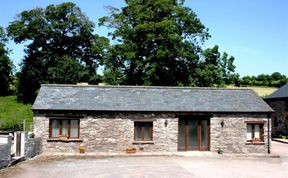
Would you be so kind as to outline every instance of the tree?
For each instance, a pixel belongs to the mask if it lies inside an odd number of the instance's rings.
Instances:
[[[234,75],[235,65],[233,64],[234,60],[233,56],[228,57],[228,55],[225,51],[222,55],[219,51],[219,48],[216,44],[213,48],[209,48],[203,51],[203,59],[199,61],[198,67],[196,70],[195,80],[197,86],[205,87],[218,86],[224,86],[225,84],[229,84],[228,85],[233,83],[232,78],[235,79],[236,76]]]
[[[244,76],[241,80],[241,85],[247,86],[252,85],[251,80],[252,80],[250,76]]]
[[[241,83],[240,75],[237,73],[233,74],[231,76],[231,83],[238,87],[240,87]]]
[[[145,85],[190,85],[193,79],[193,74],[201,54],[201,44],[209,37],[208,30],[201,22],[193,11],[189,8],[184,6],[184,0],[125,0],[127,6],[121,9],[110,7],[110,16],[101,17],[99,24],[116,30],[108,34],[116,41],[109,51],[110,55],[105,62],[106,66],[104,71],[106,82],[112,82],[116,84]]]
[[[8,54],[8,49],[6,49],[5,45],[7,41],[7,38],[3,28],[1,26],[0,29],[0,96],[8,95],[10,90],[10,88],[9,86],[12,81],[12,76],[13,64],[11,60],[9,59]]]
[[[273,74],[272,72],[271,78],[275,81],[280,80],[284,78],[285,78],[285,76],[280,74],[279,72],[274,72]]]
[[[270,84],[270,86],[280,87],[284,85],[288,82],[288,78],[284,75],[283,75],[278,72],[273,72],[271,76],[272,80]]]
[[[18,15],[17,19],[10,24],[8,28],[8,34],[16,43],[31,42],[25,51],[26,54],[21,65],[21,70],[19,74],[18,97],[21,100],[25,102],[33,102],[36,96],[36,92],[41,83],[56,83],[61,82],[76,83],[80,81],[87,82],[92,81],[97,82],[95,79],[97,67],[102,63],[103,56],[105,56],[105,49],[109,43],[108,39],[93,34],[94,25],[81,11],[74,3],[63,3],[59,5],[50,5],[45,8],[36,8],[31,10],[25,11]],[[72,75],[71,71],[75,69],[84,70],[88,75],[81,75],[84,73],[76,71]],[[67,72],[73,76],[73,79],[67,80],[67,75],[59,75]],[[66,63],[72,64],[71,68]],[[65,68],[61,68],[63,64]]]
[[[277,86],[277,87],[281,87],[288,83],[288,77],[284,77],[286,78],[281,79],[278,85]]]
[[[269,84],[270,82],[271,84],[271,76],[266,74],[261,74],[257,76],[256,79],[257,83],[256,81],[256,85],[263,86],[268,86]]]
[[[81,65],[76,61],[66,56],[64,56],[63,59],[57,61],[57,63],[55,66],[48,69],[49,77],[50,75],[53,79],[55,83],[61,83],[72,84],[80,80],[86,72],[83,66]]]
[[[280,87],[287,83],[288,82],[288,78],[284,75],[278,72],[275,72],[270,75],[266,74],[261,74],[257,76],[244,76],[241,81],[242,86],[243,85],[256,86],[265,86],[276,87]]]

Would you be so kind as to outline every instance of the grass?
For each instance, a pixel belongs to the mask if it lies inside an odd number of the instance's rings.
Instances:
[[[259,96],[264,97],[265,97],[271,94],[279,88],[271,87],[267,87],[255,86],[241,87],[227,86],[227,88],[237,88],[250,89],[254,90]]]
[[[32,108],[31,104],[28,104],[18,103],[16,99],[16,96],[7,96],[3,97],[0,97],[0,129],[4,130],[5,129],[12,129],[16,127],[17,129],[17,126],[21,128],[24,121],[25,119],[25,130],[29,131],[32,130],[33,120],[33,114],[31,108]]]

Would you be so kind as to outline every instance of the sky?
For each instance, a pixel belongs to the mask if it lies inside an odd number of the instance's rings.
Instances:
[[[210,48],[217,44],[222,52],[226,52],[235,57],[236,72],[240,74],[240,76],[266,74],[271,74],[274,72],[279,72],[288,76],[288,0],[222,0],[186,0],[184,5],[191,8],[198,16],[201,21],[209,30],[211,37],[204,43],[204,48]],[[29,10],[38,7],[45,7],[51,4],[58,4],[68,1],[58,0],[11,0],[1,2],[0,11],[0,26],[6,27],[15,19],[16,15],[25,10]],[[90,20],[97,24],[99,18],[109,14],[105,6],[121,7],[125,6],[124,0],[69,0],[75,3],[88,16]],[[19,70],[18,64],[22,61],[24,54],[25,44],[16,44],[12,41],[6,46],[12,50],[10,57]],[[106,37],[109,30],[105,27],[100,27],[96,26],[95,33]]]

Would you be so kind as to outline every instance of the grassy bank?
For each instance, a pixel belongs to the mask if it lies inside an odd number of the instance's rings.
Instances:
[[[264,97],[268,96],[269,95],[278,89],[279,88],[269,87],[254,86],[242,87],[237,87],[231,86],[227,86],[227,88],[237,88],[250,89],[254,90],[259,96]]]
[[[19,125],[21,129],[24,119],[25,121],[25,130],[29,130],[32,129],[33,118],[33,114],[31,110],[31,104],[28,104],[18,103],[16,99],[16,96],[6,96],[4,97],[0,97],[0,129],[4,129],[16,127],[16,130]]]

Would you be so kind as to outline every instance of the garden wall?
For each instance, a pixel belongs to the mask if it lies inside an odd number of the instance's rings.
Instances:
[[[11,160],[11,153],[12,137],[10,136],[1,136],[1,142],[6,139],[7,139],[6,143],[0,143],[0,169],[7,166],[7,164],[8,166]]]
[[[31,158],[42,153],[42,142],[41,138],[28,138],[25,143],[25,157],[27,158]]]

